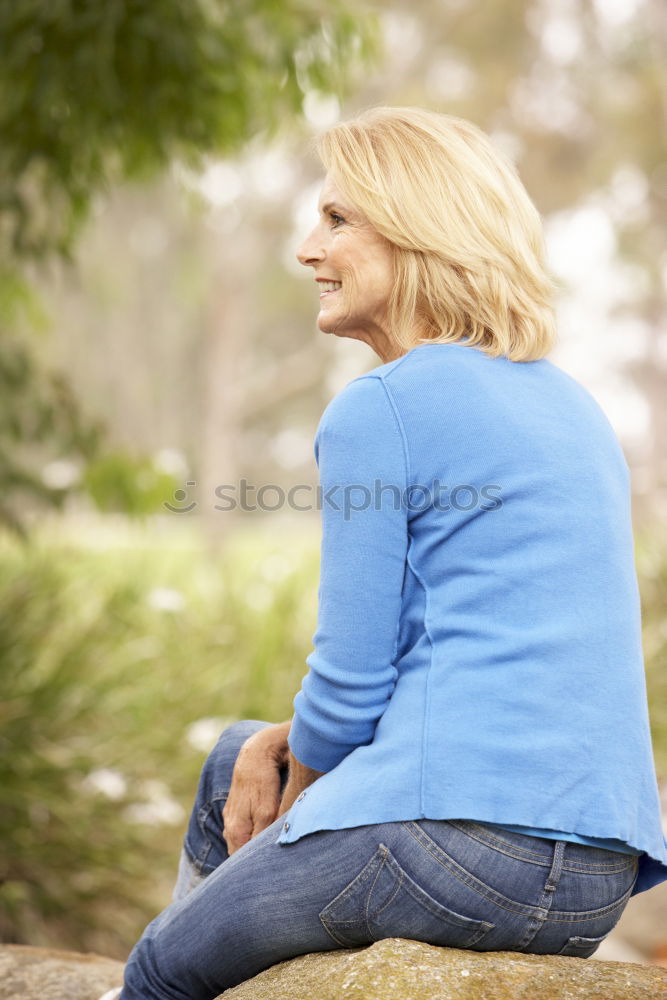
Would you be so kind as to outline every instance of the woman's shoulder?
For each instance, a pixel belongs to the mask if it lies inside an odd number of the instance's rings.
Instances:
[[[480,349],[460,343],[452,344],[433,343],[419,345],[395,360],[378,366],[352,379],[331,400],[322,414],[321,424],[346,424],[353,427],[367,422],[391,418],[392,411],[398,421],[421,424],[426,414],[446,416],[449,421],[465,420],[467,415],[484,413],[490,418],[502,419],[508,413],[522,413],[527,419],[544,413],[553,424],[561,419],[568,423],[575,417],[590,427],[597,427],[601,433],[609,433],[611,426],[599,403],[583,385],[548,358],[531,361],[512,361],[505,357],[492,357]]]
[[[424,344],[419,345],[395,361],[372,370],[372,374],[382,381],[397,401],[412,398],[423,405],[446,397],[465,409],[479,407],[484,401],[501,411],[505,406],[515,409],[522,403],[529,411],[532,405],[539,408],[547,398],[554,412],[575,408],[583,415],[606,419],[599,403],[585,386],[547,357],[529,361],[513,361],[504,356],[493,357],[480,348],[459,342]]]
[[[387,394],[381,377],[375,369],[356,377],[346,384],[327,404],[320,420],[320,428],[331,426],[347,426],[354,428],[387,414],[388,410]]]
[[[458,344],[426,344],[417,346],[398,358],[377,366],[353,378],[334,396],[328,405],[335,408],[358,405],[386,393],[386,387],[400,381],[404,378],[413,379],[418,372],[432,370],[438,367],[438,363],[446,361],[451,368],[458,368],[465,359],[459,353],[463,346]],[[471,348],[464,348],[467,354],[471,353]],[[434,353],[432,348],[442,348]],[[454,347],[454,351],[447,350]]]

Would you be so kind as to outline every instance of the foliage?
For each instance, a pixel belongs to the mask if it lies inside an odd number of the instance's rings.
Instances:
[[[317,0],[191,0],[109,0],[103,4],[80,0],[0,0],[0,35],[3,45],[0,79],[0,331],[0,458],[7,458],[7,473],[0,472],[0,523],[26,535],[26,522],[21,513],[28,495],[33,505],[60,507],[67,491],[46,489],[37,470],[35,443],[43,444],[55,458],[88,460],[99,452],[101,428],[81,409],[64,375],[52,375],[29,340],[19,350],[4,331],[16,328],[17,313],[35,305],[29,283],[54,255],[71,259],[74,243],[96,197],[121,181],[153,178],[175,161],[200,167],[208,154],[231,155],[252,137],[271,134],[300,113],[306,92],[340,93],[351,70],[370,56],[374,46],[373,21],[359,12],[353,15],[343,0],[332,0],[324,6]],[[131,513],[142,490],[129,489],[134,499],[124,508]],[[115,501],[128,490],[116,489]],[[99,485],[101,473],[91,473]]]
[[[242,717],[287,718],[303,672],[315,615],[316,555],[306,543],[291,551],[237,539],[217,565],[194,546],[168,549],[159,537],[148,540],[134,532],[123,546],[116,533],[114,551],[93,551],[37,532],[28,548],[5,540],[0,549],[0,857],[0,939],[94,950],[123,957],[148,920],[167,903],[186,816],[203,754],[186,739],[191,725],[215,715],[219,720]]]
[[[66,379],[57,373],[44,370],[37,361],[28,344],[20,337],[7,335],[0,353],[0,465],[2,469],[2,495],[0,499],[0,521],[25,537],[26,531],[21,515],[22,507],[26,499],[39,500],[48,506],[61,507],[67,493],[66,489],[48,485],[36,470],[38,456],[44,458],[45,446],[54,442],[68,454],[85,460],[95,454],[102,429],[91,422],[85,423]]]
[[[205,153],[230,154],[259,133],[275,130],[278,124],[299,113],[306,91],[340,92],[351,65],[370,50],[373,34],[370,21],[336,0],[323,4],[317,0],[191,0],[108,0],[103,5],[82,0],[56,0],[48,4],[27,0],[0,0],[0,20],[4,56],[0,64],[0,131],[4,137],[0,154],[0,232],[11,255],[22,258],[68,251],[96,192],[123,178],[147,178],[177,159],[197,164]]]
[[[98,510],[106,512],[121,512],[137,516],[161,513],[164,499],[173,493],[177,484],[173,476],[160,471],[144,457],[110,450],[88,464],[83,473],[83,480],[88,494],[94,502]]]
[[[99,511],[121,512],[137,516],[160,512],[163,499],[172,494],[176,484],[173,477],[157,470],[149,457],[110,450],[107,441],[107,433],[101,423],[84,416],[66,377],[41,365],[25,338],[15,334],[6,336],[0,355],[0,462],[3,490],[0,500],[0,521],[27,541],[29,533],[24,515],[24,503],[62,510],[68,498],[83,489]],[[66,456],[66,460],[48,462],[51,448]]]

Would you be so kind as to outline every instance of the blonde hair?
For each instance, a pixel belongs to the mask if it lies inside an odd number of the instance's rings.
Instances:
[[[486,135],[466,120],[417,108],[376,107],[327,130],[316,142],[320,159],[338,187],[394,249],[396,282],[388,308],[395,341],[406,350],[425,342],[453,343],[464,339],[493,357],[504,355],[514,361],[533,361],[547,354],[554,340],[553,284],[545,269],[541,219],[511,163],[494,147]],[[416,337],[416,328],[426,332]]]

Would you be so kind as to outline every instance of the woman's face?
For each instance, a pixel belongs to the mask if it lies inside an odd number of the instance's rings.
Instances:
[[[319,203],[319,221],[298,250],[297,257],[304,266],[312,267],[319,292],[320,309],[317,324],[322,332],[363,340],[371,346],[383,361],[391,360],[404,352],[393,343],[388,327],[388,304],[394,281],[392,245],[375,230],[365,218],[349,204],[334,184],[331,175],[326,176]]]

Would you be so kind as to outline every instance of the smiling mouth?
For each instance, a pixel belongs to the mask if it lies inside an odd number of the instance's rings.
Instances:
[[[320,289],[320,296],[326,295],[338,291],[341,287],[342,283],[337,281],[327,281],[321,280],[318,282]]]

